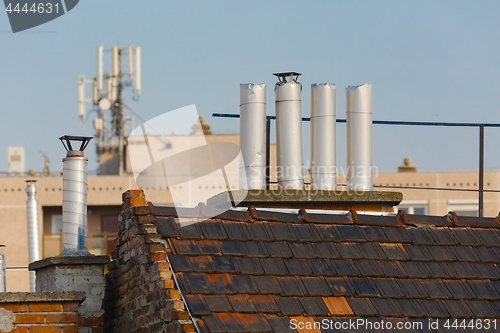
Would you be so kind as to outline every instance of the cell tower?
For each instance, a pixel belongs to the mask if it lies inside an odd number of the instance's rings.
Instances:
[[[127,172],[126,167],[127,134],[133,126],[133,117],[124,117],[124,106],[123,95],[125,87],[131,87],[132,93],[132,99],[137,100],[141,92],[141,51],[139,47],[131,45],[126,48],[115,46],[105,51],[102,45],[97,48],[97,66],[96,76],[90,80],[86,80],[82,74],[78,78],[78,115],[82,122],[85,122],[87,114],[94,110],[98,114],[93,120],[99,166],[98,173],[104,175],[116,174],[121,175]],[[104,52],[111,53],[110,72],[104,72]],[[87,99],[85,93],[86,84],[92,84],[92,99]],[[87,102],[92,102],[92,108],[88,113],[86,107]],[[127,72],[124,71],[125,63],[124,58],[127,58]]]

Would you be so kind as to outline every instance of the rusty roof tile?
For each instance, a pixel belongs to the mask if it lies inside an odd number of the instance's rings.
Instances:
[[[403,269],[406,273],[407,276],[411,278],[426,278],[431,277],[431,275],[427,268],[427,264],[423,262],[413,261],[409,261],[405,262],[400,262],[400,264]]]
[[[451,318],[472,318],[475,316],[474,315],[472,311],[464,300],[442,300],[443,305],[450,315]]]
[[[268,322],[272,329],[272,332],[293,332],[290,328],[290,318],[281,316],[273,315],[267,315],[266,318]]]
[[[206,283],[210,286],[211,293],[222,294],[230,294],[236,291],[234,287],[231,283],[231,279],[227,273],[212,273],[208,274],[205,274],[206,279]]]
[[[310,266],[308,264],[306,259],[299,259],[292,258],[288,259],[284,259],[284,262],[287,268],[290,275],[296,275],[305,276],[310,275],[312,274],[312,270]]]
[[[325,241],[330,242],[341,241],[342,237],[342,236],[338,230],[338,227],[335,225],[330,225],[332,224],[328,225],[315,225],[315,227],[322,240]]]
[[[362,228],[362,227],[357,226],[345,225],[338,225],[337,228],[342,237],[342,241],[366,241],[361,232]]]
[[[363,258],[377,260],[387,259],[387,257],[381,246],[377,243],[358,243],[359,247],[363,254]]]
[[[493,286],[496,290],[497,293],[500,294],[500,280],[496,279],[498,280],[492,280],[491,282]]]
[[[191,256],[193,257],[189,257],[189,259],[192,270],[199,272],[212,272],[216,271],[216,268],[213,262],[212,256]]]
[[[292,257],[292,253],[288,246],[287,242],[281,241],[276,241],[274,242],[266,242],[265,244],[267,249],[270,256],[275,257],[284,258],[288,258]]]
[[[181,239],[169,238],[168,241],[175,255],[199,255],[200,253],[199,249],[196,244],[193,240],[187,240]]]
[[[293,276],[285,276],[281,277],[276,277],[277,280],[283,292],[283,295],[292,296],[303,296],[307,295],[307,291],[300,278],[301,277]]]
[[[258,210],[253,207],[249,207],[248,209],[253,219],[258,220],[273,222],[297,223],[304,223],[301,219],[298,214],[282,213],[283,212],[272,211]]]
[[[237,263],[237,261],[235,257],[225,256],[214,256],[212,259],[215,266],[216,271],[222,273],[236,273],[240,272],[240,269]]]
[[[431,245],[433,244],[433,240],[429,235],[428,229],[423,229],[410,227],[405,229],[410,239],[412,244],[425,245]]]
[[[407,216],[407,225],[420,226],[433,227],[431,226],[440,227],[449,227],[453,226],[451,220],[446,216],[438,216],[420,215],[416,215],[412,214]]]
[[[234,240],[250,240],[251,238],[246,228],[247,224],[240,222],[233,222],[223,221],[223,226],[229,239]]]
[[[384,273],[378,264],[378,262],[373,260],[367,259],[362,259],[360,260],[353,260],[353,262],[357,267],[358,271],[364,276],[375,277],[382,276]]]
[[[350,282],[349,278],[337,277],[325,277],[325,280],[329,287],[331,291],[331,295],[336,296],[350,296],[354,295],[355,291],[351,283]]]
[[[208,306],[203,296],[204,295],[188,294],[184,295],[186,301],[189,305],[189,309],[192,314],[196,316],[207,315],[211,313],[211,311]]]
[[[197,240],[196,244],[197,244],[200,250],[200,253],[206,255],[220,255],[222,250],[221,249],[221,243],[220,241],[212,240]]]
[[[303,243],[303,244],[311,246],[310,247],[313,251],[315,255],[314,256],[319,258],[340,259],[341,257],[334,243],[328,242],[317,242],[315,243]]]
[[[451,316],[450,315],[443,304],[441,300],[418,300],[418,302],[420,306],[421,307],[428,318],[448,318]]]
[[[242,274],[257,275],[263,274],[264,272],[261,262],[261,261],[256,258],[240,257],[241,258],[236,258],[237,264]]]
[[[473,313],[475,318],[498,318],[499,313],[495,310],[495,308],[491,303],[490,301],[467,300],[465,302],[469,308],[470,309],[471,309]]]
[[[243,275],[229,275],[230,280],[231,278],[231,283],[233,284],[235,289],[240,293],[257,294],[259,293],[259,287],[252,277],[253,276]]]
[[[216,213],[216,217],[220,219],[230,220],[235,221],[250,221],[252,218],[249,212],[247,211],[227,210],[221,213],[219,209],[218,209]],[[205,216],[215,216],[213,211],[203,209],[202,212]]]
[[[449,279],[447,280],[443,279],[443,282],[448,290],[450,291],[451,297],[451,298],[462,299],[470,299],[475,297],[473,292],[468,283],[464,280]]]
[[[358,276],[359,272],[351,259],[332,260],[328,260],[326,259],[325,261],[329,267],[330,271],[335,272],[339,275],[342,276]]]
[[[474,216],[457,216],[455,212],[449,212],[448,217],[452,222],[454,226],[461,227],[465,227],[488,228],[500,228],[500,223],[498,219],[499,218],[472,217]]]
[[[424,317],[427,315],[424,311],[420,306],[417,300],[405,299],[395,299],[392,305],[396,311],[393,315],[405,316],[412,317]]]
[[[236,241],[232,240],[223,240],[221,243],[221,249],[223,254],[225,255],[229,255],[242,256],[245,254],[244,249],[242,249],[241,242]]]
[[[480,260],[477,256],[476,251],[472,248],[474,247],[466,246],[453,246],[449,248],[451,250],[458,261],[475,262],[480,261]]]
[[[229,295],[228,294],[227,299],[230,303],[232,308],[235,312],[246,313],[253,313],[257,312],[250,295],[246,294],[237,294],[235,295]]]
[[[394,279],[380,278],[376,278],[372,280],[376,287],[379,292],[380,290],[381,297],[396,298],[404,298],[405,295],[403,291],[399,286],[396,280]]]
[[[362,228],[361,231],[365,239],[370,242],[389,242],[389,239],[384,230],[389,228]]]
[[[257,312],[262,313],[277,313],[279,310],[274,296],[270,295],[264,295],[260,294],[262,295],[251,295],[250,297],[253,304]]]
[[[496,279],[500,278],[500,271],[497,266],[497,265],[489,263],[479,263],[475,262],[477,263],[469,263],[470,266],[472,271],[476,272],[478,277],[484,279]]]
[[[380,293],[371,279],[365,278],[353,278],[351,279],[350,280],[352,286],[353,286],[355,293],[355,295],[363,297],[380,297]]]
[[[499,246],[500,242],[500,233],[498,230],[490,229],[477,229],[472,232],[474,232],[476,237],[480,242],[482,245],[489,246]]]
[[[178,255],[175,256],[170,253],[167,253],[169,262],[171,263],[173,271],[176,272],[188,272],[192,270],[191,264],[189,258],[190,257]]]
[[[406,247],[399,243],[379,243],[380,246],[385,253],[388,259],[391,260],[406,260],[410,259],[410,256],[408,252],[407,254]]]
[[[227,332],[224,327],[215,314],[210,314],[212,315],[203,316],[203,319],[199,320],[198,319],[198,324],[202,327],[206,327],[208,332],[220,333]]]
[[[385,298],[370,298],[372,305],[380,316],[393,316],[397,313],[402,311],[395,307],[395,302],[393,299]]]
[[[227,239],[228,237],[223,226],[221,221],[215,220],[205,220],[200,223],[200,227],[202,231],[205,238],[208,239],[220,240]]]
[[[343,316],[354,315],[353,309],[352,309],[350,304],[347,301],[345,297],[323,297],[322,300],[326,306],[328,310],[328,316]]]
[[[318,256],[314,250],[315,246],[311,246],[311,244],[310,243],[298,242],[288,242],[289,247],[292,252],[294,258],[313,258],[318,257]],[[323,243],[315,243],[315,245],[318,244],[325,244]]]
[[[246,332],[244,324],[240,321],[236,314],[230,313],[217,313],[214,315],[218,318],[219,322],[219,326],[225,331],[222,332]]]
[[[284,223],[269,223],[263,222],[262,224],[266,225],[270,232],[272,236],[271,239],[274,239],[280,241],[296,241],[299,239],[295,233],[294,230],[294,226],[296,225]]]
[[[493,300],[498,299],[498,295],[494,286],[491,282],[490,280],[469,280],[467,282],[470,287],[474,293],[477,299],[486,299]]]
[[[418,280],[414,279],[397,279],[397,283],[401,289],[405,292],[406,297],[411,298],[425,298],[426,296],[426,290],[424,290],[422,285],[420,284]]]
[[[305,311],[305,313],[309,316],[324,316],[328,315],[329,310],[323,301],[322,298],[318,297],[302,297],[299,299]]]
[[[476,246],[481,245],[481,240],[478,239],[471,229],[467,228],[454,228],[450,229],[450,231],[453,237],[454,237],[458,240],[459,244],[467,246]]]
[[[428,232],[427,236],[431,239],[432,239],[432,243],[436,245],[455,245],[460,244],[453,236],[452,238],[449,228],[433,228],[432,230]]]
[[[288,273],[287,267],[281,258],[265,258],[260,260],[261,263],[265,274],[268,275],[276,275],[280,276],[287,275]]]
[[[200,227],[200,222],[196,222],[194,223],[185,224],[181,223],[179,224],[180,236],[184,239],[199,239],[202,234],[202,231]]]
[[[318,326],[317,328],[316,319],[312,317],[302,316],[291,316],[290,318],[289,325],[289,329],[290,329],[290,322],[295,321],[293,322],[297,323],[296,327],[297,326],[296,332],[301,333],[321,333],[321,330]],[[292,330],[287,330],[287,331],[292,332],[294,332]]]
[[[178,224],[173,217],[167,217],[165,218],[158,218],[154,221],[157,227],[157,233],[165,237],[180,237],[180,232]]]
[[[381,270],[382,270],[384,278],[385,277],[400,277],[398,278],[406,277],[407,275],[400,263],[401,262],[393,261],[378,261],[377,263]]]
[[[473,247],[471,248],[471,252],[475,252],[477,257],[483,262],[488,263],[494,263],[498,262],[498,258],[500,257],[496,255],[500,253],[495,253],[492,248],[481,246],[479,247]]]
[[[406,227],[402,228],[382,227],[381,230],[385,233],[387,238],[387,242],[398,243],[411,243],[411,240],[409,236],[407,230],[410,228]]]
[[[443,262],[430,262],[426,263],[426,265],[427,270],[431,277],[440,278],[452,278],[455,276],[453,270],[450,268],[449,263]]]
[[[474,272],[470,264],[465,262],[451,262],[450,264],[449,262],[449,267],[453,270],[455,277],[461,279],[468,279],[477,278],[478,276],[477,272]]]
[[[212,312],[230,312],[232,311],[232,307],[226,295],[219,295],[215,294],[215,295],[211,294],[213,295],[205,295],[200,297],[204,297],[205,302],[209,308]]]
[[[298,240],[305,242],[316,242],[321,240],[321,237],[314,225],[308,224],[294,224],[293,227],[293,231],[294,231],[296,235]]]
[[[427,246],[428,251],[432,256],[435,260],[440,261],[448,262],[457,260],[456,256],[455,256],[451,246]]]
[[[414,245],[404,244],[403,247],[407,254],[409,258],[413,260],[424,261],[428,261],[433,260],[433,258],[431,254],[428,250],[427,246]]]
[[[258,287],[260,292],[263,294],[282,294],[283,292],[282,288],[278,282],[277,277],[273,276],[253,276],[252,278],[254,282]]]
[[[207,278],[205,274],[188,272],[184,273],[180,272],[181,273],[176,273],[177,278],[181,285],[183,291],[186,293],[207,294],[211,292],[211,287],[208,282]]]
[[[261,222],[257,222],[253,223],[248,223],[247,226],[248,233],[250,234],[252,240],[257,241],[270,241],[274,240],[274,237],[271,231],[270,227],[273,223]]]
[[[264,242],[260,241],[246,241],[240,243],[242,246],[246,255],[249,257],[253,257],[264,258],[269,256],[269,254],[266,247]]]
[[[325,223],[326,224],[352,224],[352,221],[344,214],[328,214],[314,213],[308,212],[303,209],[299,209],[299,215],[301,219],[307,222],[321,224]]]
[[[304,285],[307,291],[307,294],[311,296],[320,296],[330,294],[330,289],[324,278],[325,277],[301,277],[303,285]]]
[[[421,287],[427,291],[427,296],[432,299],[436,298],[437,299],[447,299],[451,297],[452,296],[448,289],[447,290],[446,286],[441,279],[421,279],[420,278],[419,283],[423,286]]]
[[[370,300],[370,298],[360,298],[359,298],[350,297],[345,299],[348,303],[353,313],[356,317],[361,317],[374,316],[378,314],[376,309],[373,306]]]
[[[373,226],[379,226],[400,227],[404,227],[402,221],[395,216],[371,215],[365,215],[357,214],[357,218],[354,223],[358,225]]]
[[[361,252],[360,244],[355,242],[341,242],[343,243],[330,244],[331,246],[336,248],[342,258],[347,259],[357,259],[364,258],[364,255],[362,251]]]
[[[328,264],[327,264],[325,260],[321,259],[309,259],[307,262],[311,269],[312,273],[312,275],[317,276],[328,276],[335,275],[335,271],[331,271]]]
[[[295,316],[300,315],[304,313],[304,310],[299,300],[301,298],[295,297],[285,297],[277,296],[275,299],[281,314],[287,316]]]

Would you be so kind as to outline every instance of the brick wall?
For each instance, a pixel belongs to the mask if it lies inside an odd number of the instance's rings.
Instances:
[[[146,202],[142,191],[131,190],[124,193],[123,198],[123,208],[119,218],[119,227],[115,250],[112,254],[112,261],[109,266],[109,271],[106,276],[105,315],[104,323],[106,332],[195,332],[194,327],[185,308],[179,292],[176,288],[166,256],[165,246],[154,225],[155,217],[152,211],[152,206]]]
[[[85,297],[85,294],[80,292],[56,292],[52,293],[0,293],[0,332],[31,333],[78,333],[78,307]]]

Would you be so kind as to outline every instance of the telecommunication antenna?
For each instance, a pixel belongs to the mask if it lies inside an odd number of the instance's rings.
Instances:
[[[124,103],[123,98],[124,88],[131,87],[132,99],[137,100],[141,92],[141,51],[139,47],[131,45],[125,48],[114,46],[107,50],[102,46],[97,46],[96,57],[96,76],[90,80],[86,80],[82,74],[78,78],[78,115],[81,121],[85,123],[88,112],[96,111],[97,115],[93,120],[96,143],[96,148],[99,161],[99,174],[117,174],[122,175],[126,170],[125,152],[127,145],[125,124],[132,121],[132,116],[124,117]],[[104,71],[104,53],[109,53],[111,57],[109,73]],[[92,84],[92,98],[87,100],[85,93],[85,84]],[[87,102],[92,102],[92,108],[87,112],[86,106]]]

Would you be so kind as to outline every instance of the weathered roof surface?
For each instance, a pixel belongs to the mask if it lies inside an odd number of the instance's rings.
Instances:
[[[425,326],[414,331],[429,331],[429,318],[442,319],[439,324],[444,326],[447,318],[494,319],[500,312],[500,223],[498,218],[457,217],[453,212],[444,217],[408,215],[401,211],[397,216],[378,216],[357,214],[354,210],[346,215],[310,213],[302,210],[297,214],[260,211],[253,207],[241,212],[231,211],[212,219],[194,218],[201,213],[187,210],[181,214],[190,217],[178,219],[175,209],[154,207],[158,232],[168,243],[167,256],[185,301],[200,330],[210,332],[286,332],[294,328],[299,331],[316,332],[314,324],[324,323],[323,331],[333,332],[337,322],[363,318],[378,324],[382,320],[395,324],[406,322],[422,322]],[[370,326],[355,327],[360,331],[369,331]]]

